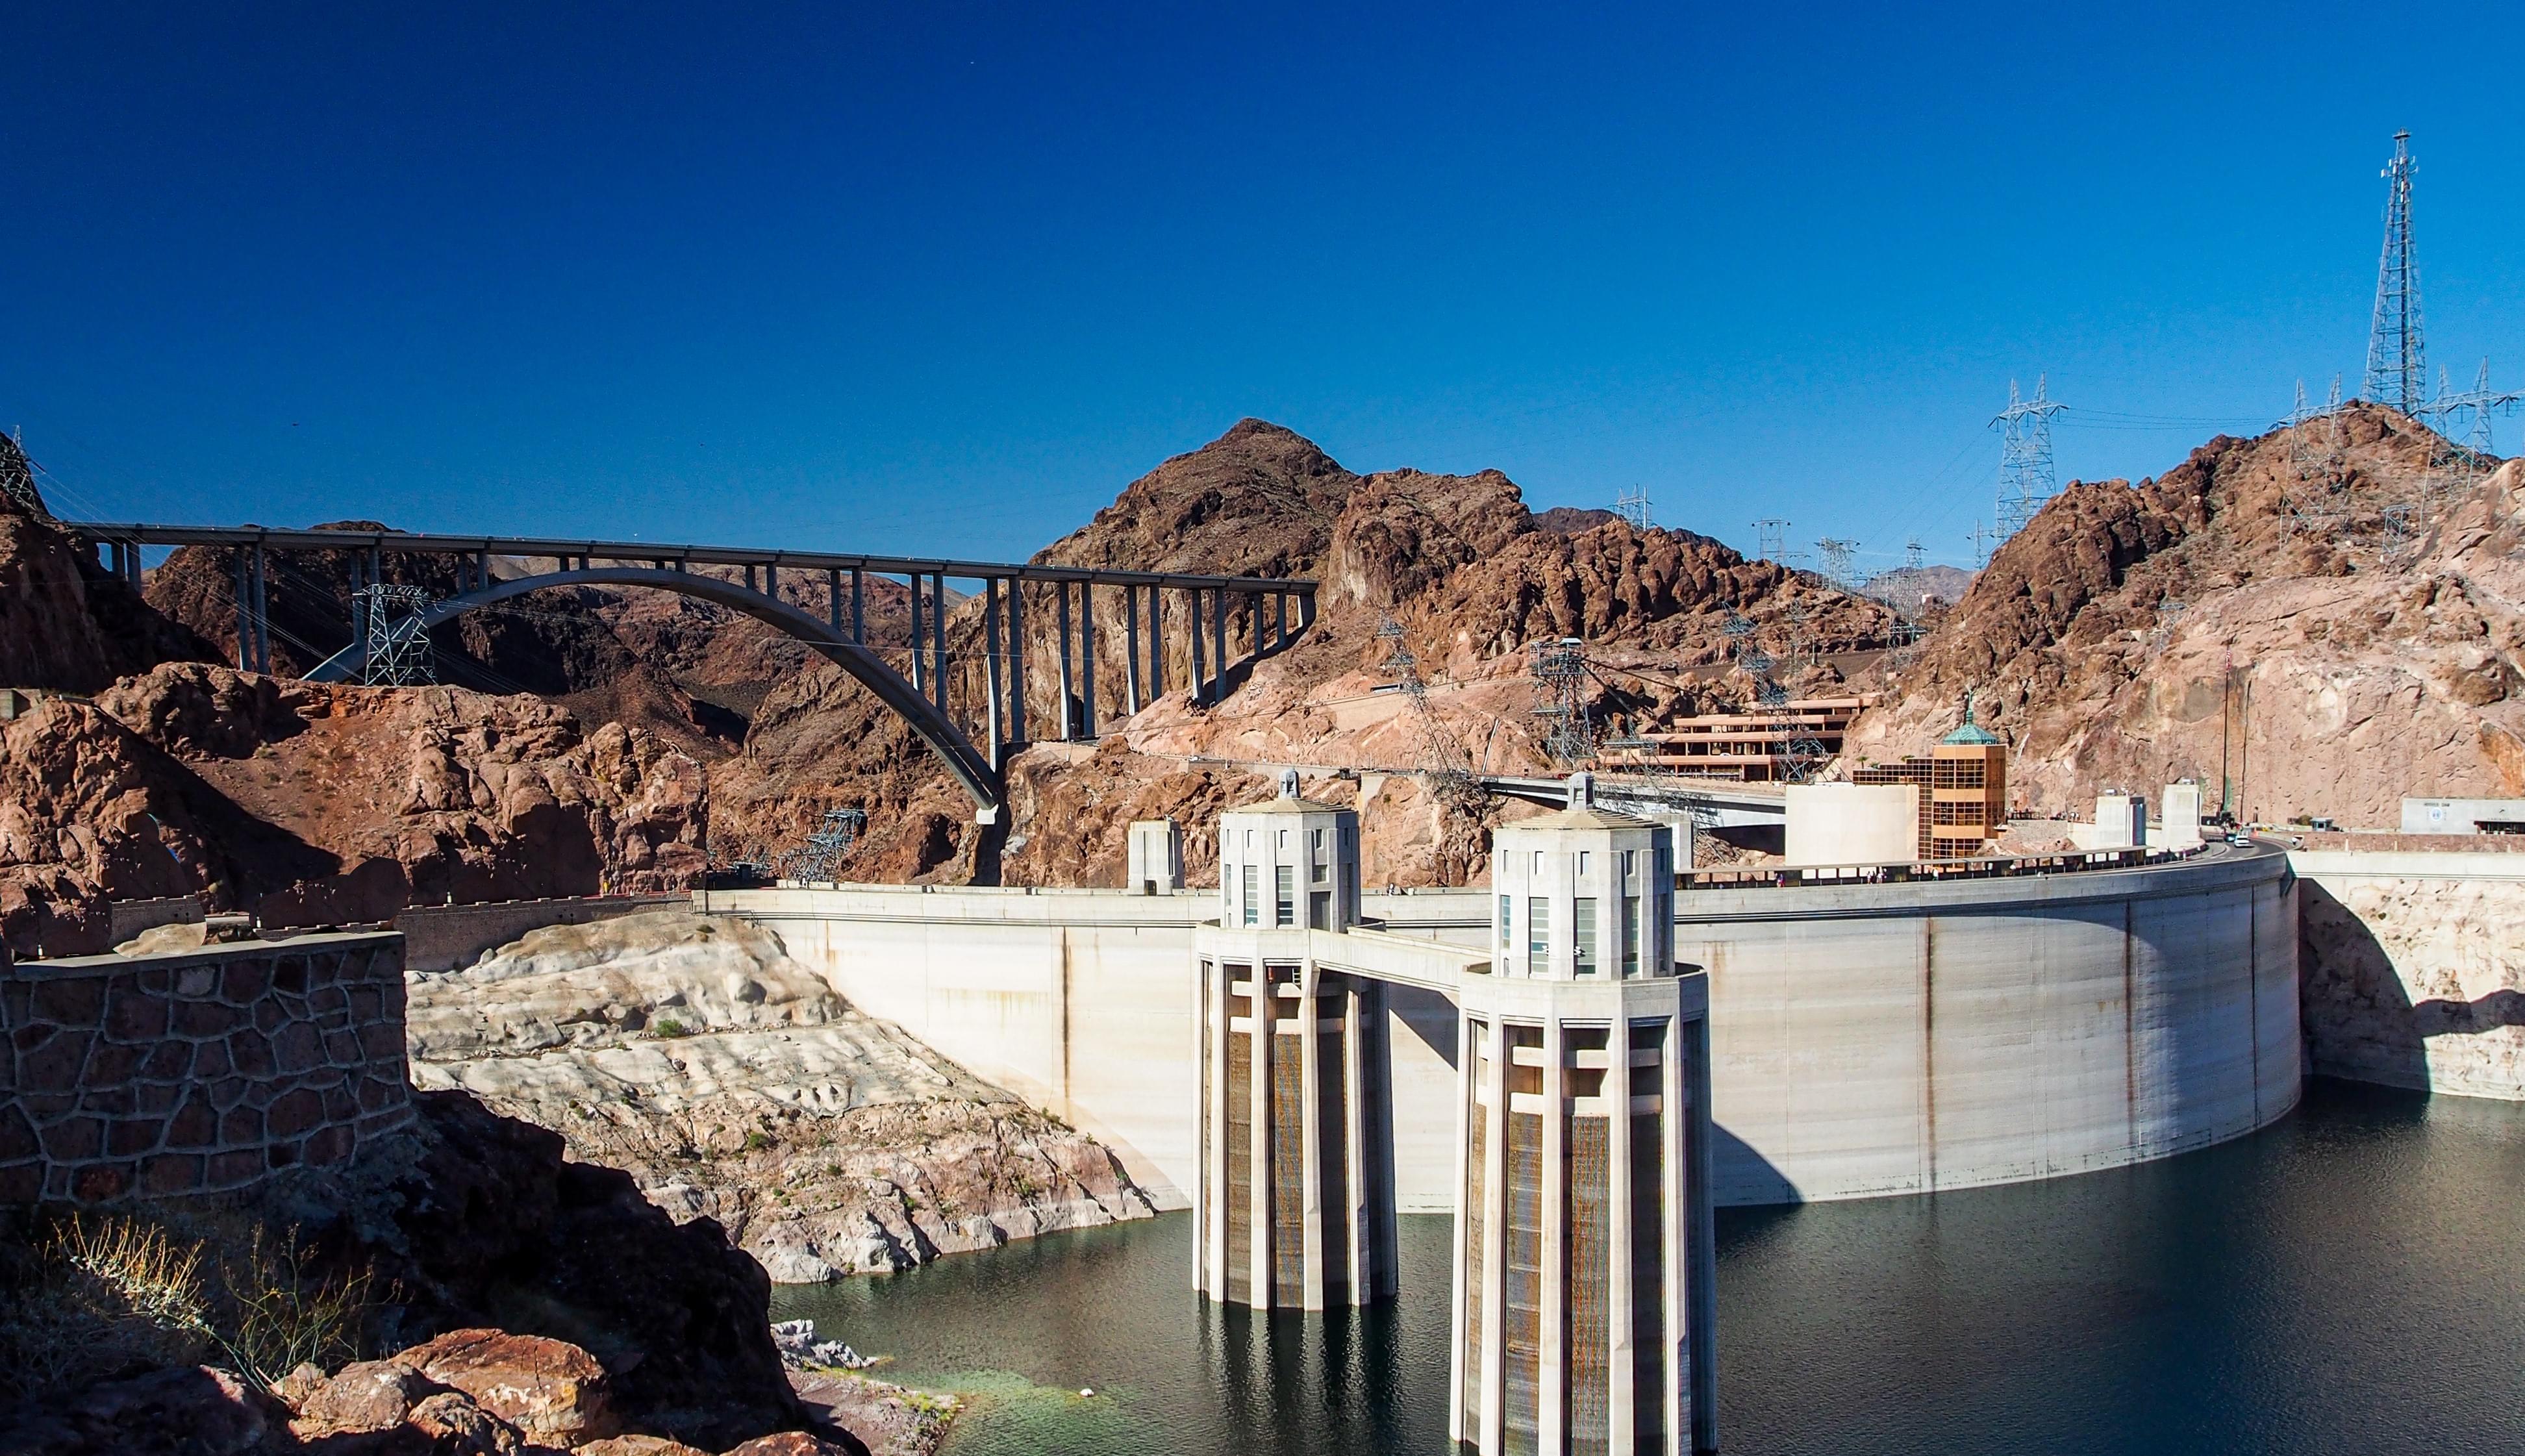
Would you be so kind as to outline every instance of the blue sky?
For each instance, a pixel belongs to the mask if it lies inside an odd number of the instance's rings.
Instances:
[[[14,13],[0,70],[6,350],[0,350],[0,426],[21,426],[70,514],[290,524],[364,514],[415,528],[543,531],[1015,558],[1083,521],[1127,479],[1253,414],[1297,427],[1354,469],[1507,470],[1536,505],[1597,505],[1639,483],[1660,519],[1751,546],[1756,516],[1862,542],[1862,566],[1892,565],[1909,534],[1956,562],[1992,507],[1999,443],[1985,427],[2015,377],[2071,403],[2056,437],[2061,477],[2155,474],[2218,427],[2254,428],[2288,410],[2293,382],[2359,384],[2391,132],[2408,126],[2421,166],[2417,214],[2432,363],[2525,385],[2525,192],[2514,88],[2525,12],[2120,7],[2111,18],[2010,9],[1648,8],[1564,16],[1534,8],[795,6],[53,5]]]

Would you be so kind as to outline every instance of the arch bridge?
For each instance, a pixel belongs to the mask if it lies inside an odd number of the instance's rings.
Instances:
[[[376,654],[466,614],[547,588],[592,585],[664,589],[737,611],[802,641],[855,678],[911,726],[974,800],[979,822],[993,823],[1004,800],[1003,770],[1009,753],[1029,743],[1027,617],[1048,610],[1053,618],[1052,736],[1064,742],[1099,737],[1101,702],[1097,682],[1099,593],[1118,595],[1122,625],[1122,712],[1130,715],[1165,692],[1169,633],[1186,639],[1195,701],[1215,701],[1246,662],[1278,652],[1314,621],[1315,582],[1309,580],[701,545],[366,530],[63,522],[62,527],[96,550],[100,566],[138,588],[143,548],[204,546],[233,552],[238,670],[272,671],[268,572],[274,553],[338,553],[348,558],[354,608],[352,641],[308,674],[311,680],[356,680]],[[459,591],[391,622],[370,622],[361,589],[383,582],[387,556],[443,558],[455,565]],[[910,624],[906,641],[870,643],[867,599],[869,578],[898,580],[908,592]],[[958,605],[950,580],[978,584],[980,643],[950,647],[948,618]],[[804,597],[816,581],[825,588],[821,614],[782,593],[785,584]],[[950,683],[977,660],[980,689],[951,695]],[[737,569],[742,578],[695,568]]]

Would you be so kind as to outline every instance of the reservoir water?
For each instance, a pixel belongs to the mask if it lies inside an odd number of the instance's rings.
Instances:
[[[2258,1135],[2163,1163],[2036,1184],[1910,1198],[1719,1212],[1722,1447],[1747,1456],[2324,1453],[2427,1456],[2525,1453],[2525,1106],[2412,1095],[2318,1080],[2298,1114]],[[1450,1221],[1440,1216],[1404,1219],[1404,1297],[1390,1307],[1351,1315],[1256,1317],[1207,1306],[1190,1291],[1188,1215],[1128,1226],[1051,1236],[884,1279],[777,1291],[777,1318],[815,1317],[823,1334],[895,1359],[883,1378],[977,1397],[949,1441],[950,1456],[1221,1456],[1444,1452]]]

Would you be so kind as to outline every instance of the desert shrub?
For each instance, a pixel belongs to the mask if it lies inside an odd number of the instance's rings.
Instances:
[[[318,1278],[292,1240],[275,1238],[257,1228],[238,1249],[211,1261],[204,1242],[176,1236],[161,1226],[131,1217],[78,1215],[58,1226],[15,1286],[0,1293],[0,1397],[17,1398],[59,1392],[158,1368],[206,1362],[223,1365],[266,1389],[301,1360],[329,1367],[356,1358],[374,1303],[373,1278],[365,1270],[333,1278]]]

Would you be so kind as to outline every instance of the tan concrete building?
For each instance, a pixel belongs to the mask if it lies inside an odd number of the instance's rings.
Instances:
[[[2006,822],[2006,745],[1975,723],[1967,700],[1963,724],[1940,741],[1928,756],[1909,756],[1897,764],[1863,766],[1853,771],[1852,781],[1861,785],[1906,783],[1919,786],[1916,849],[1920,861],[1974,858],[1999,836]]]

